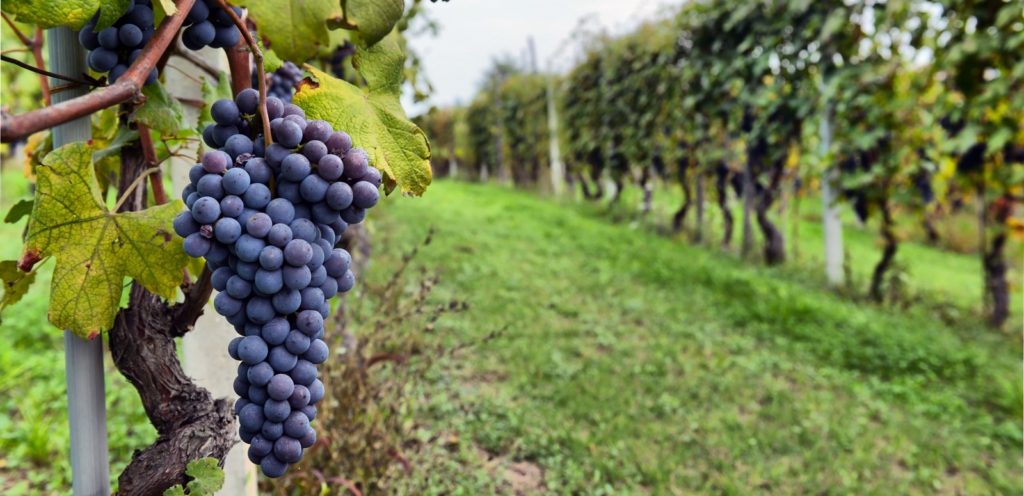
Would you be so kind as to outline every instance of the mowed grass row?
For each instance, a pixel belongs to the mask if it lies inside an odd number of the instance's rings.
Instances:
[[[442,319],[438,330],[454,343],[477,342],[456,375],[461,405],[433,405],[434,427],[453,430],[463,440],[463,455],[482,449],[494,456],[532,461],[544,469],[544,486],[553,493],[753,493],[1021,493],[1021,397],[1019,344],[978,324],[973,329],[953,328],[921,312],[905,313],[842,298],[785,269],[769,269],[708,248],[694,247],[593,215],[591,208],[559,203],[502,187],[440,181],[422,199],[388,198],[374,224],[375,265],[388,267],[432,227],[438,231],[415,262],[441,274],[436,299],[462,298],[472,305],[470,312]],[[451,471],[433,483],[463,489],[479,483],[478,473]],[[487,334],[503,329],[498,339],[481,341]],[[371,271],[370,277],[386,277],[388,270]]]
[[[938,311],[948,320],[971,319],[973,313],[982,313],[982,269],[979,255],[968,252],[976,248],[978,239],[976,212],[971,204],[958,213],[938,217],[933,221],[941,239],[935,247],[926,244],[921,211],[895,207],[897,237],[901,240],[890,276],[897,278],[903,286],[898,292],[899,304],[921,302]],[[824,284],[824,238],[821,220],[822,203],[818,194],[805,194],[798,199],[786,190],[785,198],[777,201],[769,216],[786,237],[787,265],[801,269],[804,277],[814,278],[817,284]],[[869,280],[882,252],[878,212],[873,212],[867,223],[860,223],[848,202],[840,202],[840,214],[843,227],[843,244],[849,278],[847,292],[860,297],[866,297]],[[660,231],[665,230],[683,200],[679,186],[657,183],[652,212],[642,219],[638,210],[642,193],[637,187],[627,187],[619,204],[609,208],[605,202],[583,202],[585,211],[595,216],[630,222]],[[1024,310],[1020,289],[1024,282],[1024,245],[1012,235],[1005,249],[1010,286],[1015,291],[1011,296],[1011,323],[1020,323]],[[704,245],[719,246],[723,238],[724,229],[722,215],[712,191],[706,199]],[[738,254],[742,236],[742,204],[730,188],[728,192],[734,223],[730,253]],[[687,241],[692,237],[696,224],[696,204],[690,208],[684,232],[677,237]],[[756,221],[752,219],[754,239],[753,260],[761,261],[761,234]],[[961,252],[953,251],[950,246],[956,246]]]

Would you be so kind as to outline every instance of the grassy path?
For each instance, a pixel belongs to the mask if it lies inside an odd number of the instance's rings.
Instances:
[[[456,377],[463,408],[434,408],[434,421],[492,455],[531,461],[544,469],[544,486],[553,492],[749,493],[758,490],[776,493],[1020,493],[1021,487],[1019,341],[978,328],[956,330],[925,314],[894,314],[886,309],[841,299],[788,272],[746,264],[712,250],[691,247],[624,225],[612,225],[578,206],[562,205],[496,186],[440,182],[423,199],[388,199],[375,226],[376,263],[386,266],[434,227],[438,233],[416,262],[442,275],[436,298],[458,297],[472,304],[472,311],[444,321],[440,330],[454,342],[470,341],[507,326],[502,337],[478,346]],[[434,481],[441,486],[472,487],[480,476],[455,472]]]

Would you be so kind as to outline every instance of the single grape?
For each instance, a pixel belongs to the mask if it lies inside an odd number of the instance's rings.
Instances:
[[[185,22],[188,24],[192,24],[204,21],[207,19],[210,13],[210,9],[204,1],[199,0],[194,3],[187,16]]]
[[[225,217],[218,220],[214,226],[214,234],[216,239],[222,243],[227,244],[231,244],[238,240],[241,235],[241,226],[238,221],[233,218]]]
[[[275,270],[281,268],[284,262],[284,258],[282,250],[276,246],[269,245],[264,247],[261,251],[259,258],[259,263],[262,268],[268,270]]]
[[[176,216],[172,223],[174,231],[181,237],[186,237],[199,231],[200,226],[194,219],[189,212],[183,211]]]
[[[268,422],[264,422],[260,432],[263,437],[270,441],[275,441],[284,435],[284,425],[280,422]]]
[[[292,152],[288,149],[279,144],[275,143],[269,146],[266,151],[265,157],[268,163],[275,171],[280,169],[281,164],[285,158],[289,156]]]
[[[299,439],[300,443],[303,448],[309,448],[313,446],[316,442],[317,438],[316,431],[309,427],[303,437]],[[312,409],[312,414],[311,416],[304,411],[303,413],[311,420],[311,417],[315,417],[315,407],[310,406],[306,407]]]
[[[275,224],[271,229],[267,236],[267,240],[270,244],[282,249],[289,242],[293,239],[291,228],[285,224]]]
[[[341,212],[341,218],[348,224],[358,224],[364,220],[366,213],[365,209],[352,205]]]
[[[184,251],[190,256],[197,258],[206,255],[209,251],[211,247],[210,240],[204,237],[198,232],[189,235],[184,239],[183,246]]]
[[[280,123],[274,131],[274,139],[283,146],[287,148],[294,148],[301,143],[302,135],[302,128],[292,121],[286,120]]]
[[[263,408],[255,403],[251,403],[242,409],[242,410],[239,414],[239,424],[244,430],[256,431],[260,429],[265,420],[265,416],[263,412]]]
[[[100,31],[97,36],[98,42],[101,47],[112,51],[120,48],[119,33],[119,29],[116,27],[109,27]]]
[[[247,233],[252,236],[259,238],[265,238],[269,232],[273,224],[273,222],[267,214],[262,212],[258,212],[250,217],[247,221],[245,227]]]
[[[287,374],[275,374],[270,380],[267,386],[268,396],[275,401],[285,401],[291,396],[294,390],[294,382]]]
[[[299,309],[301,304],[301,295],[298,290],[287,288],[273,295],[272,300],[272,304],[274,308],[278,313],[287,315],[293,313]]]
[[[323,397],[325,393],[324,387],[322,382],[318,379],[313,381],[308,387],[310,394],[310,405],[315,404],[319,402]]]
[[[327,277],[320,285],[319,287],[323,292],[326,299],[333,298],[338,292],[338,288],[336,279]]]
[[[264,324],[275,318],[275,312],[271,302],[268,298],[258,297],[252,297],[246,305],[245,313],[247,317],[255,323],[260,324]]]
[[[118,40],[122,47],[131,48],[137,47],[141,44],[143,37],[143,32],[138,26],[131,24],[125,24],[118,29]]]
[[[300,183],[298,183],[291,181],[282,179],[278,182],[277,189],[277,193],[279,197],[293,204],[293,208],[296,208],[303,200],[299,188]]]
[[[292,221],[289,225],[295,239],[301,239],[309,243],[315,242],[319,235],[319,231],[314,223],[308,219],[301,216]]]
[[[293,115],[304,120],[306,117],[304,110],[296,105],[292,104],[285,104],[283,111],[283,116],[287,117]]]
[[[224,217],[238,218],[244,209],[244,202],[238,196],[230,195],[226,195],[220,202],[221,212]]]
[[[279,99],[275,97],[268,97],[266,102],[267,108],[268,118],[272,120],[273,119],[283,116],[283,107],[284,103]]]
[[[197,185],[197,190],[199,194],[205,197],[210,197],[217,200],[219,206],[219,201],[224,195],[224,191],[222,183],[222,176],[215,174],[207,174],[201,178]]]
[[[253,365],[263,361],[268,355],[268,348],[265,341],[259,336],[247,336],[241,341],[238,348],[239,355],[243,362],[247,364]]]
[[[304,359],[314,364],[319,364],[325,362],[328,357],[329,353],[328,347],[324,341],[320,339],[313,339],[308,348],[301,356]]]
[[[310,174],[304,178],[300,184],[299,190],[303,199],[309,202],[314,203],[323,201],[329,185],[324,179],[317,175]]]
[[[239,300],[242,300],[249,297],[252,293],[253,284],[238,276],[234,275],[228,281],[226,287],[226,292],[232,297]]]
[[[117,52],[101,47],[89,52],[87,59],[88,66],[93,70],[97,72],[107,72],[117,65],[118,61],[118,57]]]
[[[267,386],[274,376],[274,372],[270,364],[264,361],[251,366],[246,373],[246,378],[250,384],[258,386]]]
[[[329,280],[334,280],[328,276],[326,270],[322,265],[315,268],[311,268],[311,277],[309,286],[319,288],[324,285],[325,282]],[[309,308],[315,308],[310,306]]]
[[[257,289],[264,294],[273,295],[277,293],[282,289],[283,285],[282,270],[266,270],[261,268],[257,270],[254,281]]]
[[[290,333],[290,325],[286,319],[279,317],[273,319],[262,326],[260,334],[267,343],[274,346],[284,343]]]
[[[302,457],[303,452],[300,442],[296,439],[286,436],[284,436],[275,441],[274,445],[273,456],[285,463],[297,463]]]
[[[292,289],[300,290],[308,286],[311,280],[311,272],[309,268],[305,266],[298,267],[286,266],[282,270],[283,278],[285,286]]]
[[[259,464],[260,468],[264,475],[271,478],[277,478],[283,476],[287,469],[287,464],[277,459],[274,455],[271,454],[264,457]]]
[[[301,355],[309,349],[311,342],[310,338],[304,334],[298,331],[291,331],[288,335],[284,344],[287,350],[292,353],[297,355]]]
[[[217,146],[223,146],[231,136],[239,134],[239,130],[237,126],[233,125],[228,125],[216,124],[214,127],[213,133],[214,139],[220,144]]]
[[[365,151],[359,148],[352,148],[343,156],[344,168],[344,178],[348,181],[353,181],[361,179],[363,175],[367,172],[369,166],[368,161],[368,157]]]
[[[290,372],[296,365],[298,361],[298,357],[292,353],[288,352],[286,348],[282,346],[275,346],[270,352],[268,356],[268,361],[277,372],[284,373]]]
[[[294,218],[295,214],[295,210],[292,202],[282,198],[278,198],[270,201],[266,208],[266,213],[275,224],[289,224]]]
[[[123,64],[118,64],[113,68],[111,69],[108,75],[109,82],[115,82],[128,70],[128,66]]]
[[[249,174],[251,182],[261,183],[265,185],[269,183],[273,176],[273,171],[265,159],[260,157],[256,157],[248,160],[244,166],[244,170]]]
[[[250,262],[256,262],[262,249],[265,245],[264,241],[249,234],[242,234],[235,243],[235,251],[236,255],[241,261]]]
[[[327,147],[323,142],[316,140],[311,140],[302,145],[301,152],[309,161],[312,164],[317,164],[323,157],[327,155]]]
[[[328,154],[320,158],[317,162],[317,174],[321,177],[329,181],[334,181],[338,179],[342,176],[344,169],[343,160],[336,155]]]
[[[251,155],[253,151],[253,141],[245,135],[237,134],[227,139],[224,146],[224,151],[234,158],[247,154]]]
[[[224,48],[233,47],[238,44],[241,37],[240,33],[234,25],[226,27],[217,26],[214,38],[210,44],[211,47],[220,48]]]
[[[232,270],[226,266],[213,271],[211,275],[211,283],[214,289],[218,291],[225,291],[227,280],[234,275]]]
[[[350,291],[354,287],[355,283],[355,279],[354,275],[351,271],[347,271],[342,277],[338,278],[338,291],[342,293]]]
[[[88,50],[94,50],[99,47],[99,43],[97,33],[94,33],[95,23],[91,21],[83,27],[79,32],[78,36],[79,42],[82,46]]]
[[[348,271],[351,265],[351,256],[348,251],[340,248],[336,248],[325,258],[324,266],[329,276],[336,278],[343,276],[346,271]]]
[[[260,183],[251,184],[242,197],[245,203],[246,207],[253,209],[262,209],[271,201],[271,194],[269,189],[267,186]]]
[[[379,193],[376,187],[372,184],[366,181],[359,181],[352,186],[353,198],[353,204],[358,207],[363,209],[367,209],[375,206],[379,199]]]
[[[310,385],[317,379],[318,375],[315,366],[311,363],[303,359],[297,359],[297,361],[289,373],[295,383],[308,387]]]
[[[303,141],[308,142],[314,140],[321,142],[327,141],[330,137],[333,131],[331,128],[330,124],[322,120],[309,121],[303,132]]]
[[[216,101],[210,108],[212,118],[219,124],[226,125],[236,125],[241,116],[238,108],[234,101],[226,99],[222,99]]]
[[[329,136],[325,143],[328,147],[329,153],[336,155],[340,157],[345,155],[352,147],[353,143],[351,138],[346,132],[336,131]]]
[[[213,40],[216,34],[216,30],[213,24],[208,21],[202,21],[186,28],[182,34],[182,42],[189,50],[198,50],[210,44]]]
[[[283,251],[285,261],[289,264],[297,267],[307,264],[313,256],[311,244],[303,239],[294,239],[286,245]]]
[[[221,214],[219,203],[216,199],[209,197],[200,197],[192,206],[191,211],[194,219],[201,224],[211,224],[217,220]]]
[[[215,174],[221,174],[225,172],[232,163],[231,157],[225,152],[218,150],[214,150],[204,154],[201,160],[204,171]]]
[[[259,94],[258,90],[251,88],[247,88],[238,93],[235,98],[235,102],[238,109],[242,114],[254,115],[258,112],[259,100]]]
[[[354,200],[354,194],[353,190],[347,183],[341,182],[335,182],[330,185],[325,193],[325,200],[328,206],[338,211],[343,211],[351,206]]]

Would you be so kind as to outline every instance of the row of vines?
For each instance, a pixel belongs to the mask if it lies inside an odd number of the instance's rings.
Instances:
[[[693,239],[705,239],[704,201],[717,203],[725,226],[720,244],[731,246],[734,223],[743,223],[741,252],[752,253],[758,237],[766,264],[782,264],[787,258],[787,237],[778,220],[781,199],[795,189],[802,193],[834,190],[835,201],[852,207],[861,221],[879,225],[883,246],[868,287],[869,297],[882,302],[900,243],[895,226],[895,212],[915,214],[932,242],[937,242],[936,218],[978,204],[979,245],[985,277],[985,308],[991,324],[1002,327],[1010,312],[1007,245],[1024,190],[1024,7],[1019,2],[984,1],[803,2],[708,0],[688,3],[665,18],[649,22],[622,36],[585,36],[581,59],[564,75],[531,73],[511,63],[496,62],[473,101],[465,108],[439,109],[423,117],[423,126],[448,130],[431,134],[435,150],[447,150],[475,176],[500,175],[520,186],[544,184],[543,171],[552,170],[554,182],[574,185],[584,199],[618,201],[625,186],[633,184],[643,189],[643,212],[650,211],[655,182],[679,184],[685,198],[672,218],[672,228],[679,232],[695,214]],[[733,219],[732,202],[742,204],[742,219]]]

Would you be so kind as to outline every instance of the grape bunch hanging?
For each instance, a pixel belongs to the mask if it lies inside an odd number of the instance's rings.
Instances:
[[[241,439],[249,444],[248,456],[269,477],[280,477],[317,440],[310,422],[316,418],[316,405],[325,395],[316,367],[330,356],[324,337],[324,322],[329,314],[329,299],[354,287],[350,253],[335,246],[348,225],[359,223],[379,199],[380,171],[370,165],[365,151],[352,147],[351,137],[320,120],[307,120],[302,109],[272,96],[266,99],[273,143],[264,148],[258,113],[258,92],[247,88],[233,100],[219,100],[210,107],[214,122],[204,131],[204,141],[212,148],[190,171],[190,181],[181,194],[189,210],[176,217],[173,229],[184,238],[184,249],[191,257],[204,257],[217,293],[213,305],[241,335],[232,341],[227,352],[240,363],[233,388],[240,398],[235,405]]]
[[[90,69],[99,73],[107,73],[108,81],[113,83],[124,74],[132,63],[141,55],[143,46],[152,38],[155,31],[154,16],[150,0],[135,0],[128,10],[111,26],[97,32],[95,30],[99,12],[78,32],[79,43],[88,50],[87,64]],[[155,67],[146,78],[145,85],[157,81],[158,71]]]

